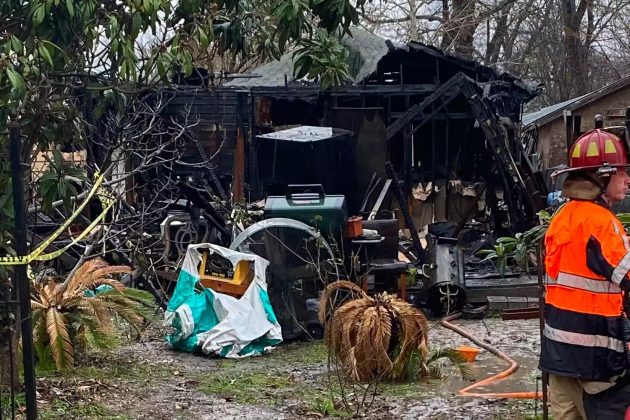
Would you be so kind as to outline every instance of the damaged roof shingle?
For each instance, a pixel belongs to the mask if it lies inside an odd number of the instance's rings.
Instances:
[[[539,85],[519,79],[507,73],[502,73],[491,67],[485,66],[470,58],[455,54],[448,53],[438,48],[417,42],[411,42],[406,45],[400,45],[359,28],[354,27],[350,29],[351,36],[344,36],[340,42],[349,50],[348,61],[352,84],[357,85],[364,81],[377,70],[379,62],[389,53],[404,52],[414,52],[428,55],[452,64],[458,68],[469,73],[472,78],[474,73],[479,75],[479,81],[503,80],[514,84],[535,97],[539,90]],[[238,78],[223,84],[227,87],[241,87],[245,88],[264,87],[282,87],[286,84],[309,83],[309,81],[304,79],[297,81],[293,77],[294,63],[293,53],[287,53],[278,60],[260,66],[251,72],[255,77],[247,78]]]
[[[378,63],[382,57],[386,55],[389,49],[384,39],[359,28],[351,28],[351,36],[345,36],[341,42],[349,51],[348,61],[352,82],[356,84],[360,82],[376,70]],[[261,76],[248,79],[237,79],[223,84],[227,86],[252,87],[260,87],[283,86],[285,82],[285,76],[288,83],[295,82],[293,74],[294,64],[293,53],[287,53],[278,60],[262,65],[254,70],[253,75]]]

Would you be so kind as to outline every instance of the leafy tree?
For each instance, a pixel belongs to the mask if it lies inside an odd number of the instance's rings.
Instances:
[[[216,50],[246,60],[256,56],[265,58],[278,57],[290,49],[298,49],[302,65],[299,70],[307,77],[321,79],[323,87],[344,82],[347,75],[344,49],[338,47],[338,38],[353,24],[358,23],[359,12],[366,0],[2,0],[0,9],[0,256],[13,252],[10,233],[13,224],[12,201],[11,192],[7,154],[10,129],[18,130],[23,140],[23,158],[27,168],[41,152],[80,145],[91,154],[95,123],[106,116],[115,122],[112,135],[128,140],[125,123],[137,110],[146,108],[146,93],[166,84],[177,74],[190,75],[199,56]],[[60,162],[58,150],[48,172],[28,187],[27,197],[44,202],[46,212],[62,205],[69,208],[80,187],[90,186],[70,164]],[[133,150],[133,156],[147,168],[156,155],[142,156],[142,151]],[[107,175],[106,169],[96,167],[96,160],[92,158],[88,173],[99,169]],[[0,270],[0,293],[8,274]],[[135,118],[155,119],[158,113]],[[0,335],[0,352],[5,353]],[[124,154],[125,150],[116,149],[116,153]]]
[[[338,38],[352,23],[358,23],[358,8],[362,8],[366,0],[275,0],[271,1],[141,0],[4,0],[0,6],[0,97],[0,145],[6,151],[8,119],[18,124],[26,141],[24,150],[28,161],[53,144],[82,143],[89,134],[89,125],[85,124],[86,111],[92,103],[96,104],[96,118],[100,117],[99,111],[108,106],[116,106],[118,111],[141,93],[169,80],[176,71],[190,76],[199,52],[217,49],[246,57],[254,55],[276,59],[288,49],[298,48],[301,62],[300,73],[308,78],[321,78],[324,86],[342,83],[347,78],[346,51],[338,46]]]

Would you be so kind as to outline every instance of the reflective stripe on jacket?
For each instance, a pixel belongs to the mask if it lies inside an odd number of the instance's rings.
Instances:
[[[630,249],[628,238],[620,222],[610,210],[593,202],[574,200],[565,205],[553,218],[545,236],[545,266],[547,274],[545,321],[541,346],[540,368],[550,373],[580,378],[586,380],[606,380],[622,373],[626,366],[621,322],[622,308],[622,289],[627,290],[630,283],[628,276],[630,269]],[[607,275],[598,274],[589,269],[589,262],[597,258],[610,268]],[[592,247],[587,247],[589,239],[601,246],[595,252]]]

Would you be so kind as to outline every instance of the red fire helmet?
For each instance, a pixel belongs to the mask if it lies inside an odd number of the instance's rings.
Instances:
[[[611,168],[610,173],[615,172],[612,168],[625,167],[629,167],[626,152],[626,147],[619,137],[602,129],[595,129],[585,133],[578,138],[573,145],[570,151],[569,158],[569,168],[559,170],[554,172],[553,177],[562,173],[583,170]]]

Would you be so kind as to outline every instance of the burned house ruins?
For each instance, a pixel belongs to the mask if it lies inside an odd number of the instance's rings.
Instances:
[[[296,126],[318,126],[349,130],[353,133],[354,161],[345,160],[342,164],[355,166],[355,195],[348,198],[351,212],[358,212],[373,175],[386,179],[385,162],[390,161],[404,183],[404,189],[409,198],[408,209],[416,227],[420,229],[433,222],[449,221],[460,224],[486,213],[491,216],[493,229],[502,232],[518,232],[530,226],[538,209],[544,205],[545,187],[539,174],[535,172],[519,142],[520,120],[523,105],[537,94],[537,87],[463,57],[447,54],[433,47],[413,42],[405,46],[397,45],[359,29],[352,29],[353,37],[343,41],[350,52],[350,63],[353,80],[348,85],[321,92],[317,84],[293,80],[291,55],[253,70],[249,77],[238,77],[218,87],[181,86],[170,105],[170,112],[175,114],[189,106],[191,115],[200,119],[195,135],[209,156],[222,147],[216,161],[218,173],[228,178],[235,175],[234,167],[243,171],[247,200],[251,201],[263,198],[267,188],[261,174],[259,151],[262,146],[257,136]]]
[[[439,49],[414,42],[399,46],[362,30],[353,28],[353,37],[343,39],[350,53],[351,82],[322,92],[317,83],[294,79],[291,55],[223,82],[195,77],[166,92],[172,94],[167,113],[174,120],[181,114],[196,121],[185,161],[180,168],[182,179],[206,179],[210,194],[243,206],[277,197],[275,203],[292,199],[286,189],[289,184],[322,184],[324,188],[314,193],[345,198],[337,208],[331,208],[331,220],[349,216],[362,216],[364,228],[373,229],[384,238],[376,245],[350,240],[350,253],[364,253],[359,271],[375,273],[368,287],[403,282],[409,267],[399,261],[399,251],[421,266],[416,281],[409,281],[409,297],[418,291],[418,299],[434,307],[486,301],[487,295],[532,296],[536,293],[535,280],[519,272],[502,272],[475,254],[478,249],[491,247],[497,237],[522,232],[537,223],[537,212],[545,207],[546,185],[521,144],[520,131],[523,105],[538,94],[538,87],[465,58],[444,53]],[[219,227],[218,243],[228,247],[230,239],[222,217],[204,203],[211,199],[183,183],[180,188],[200,207],[207,207],[205,222]],[[294,214],[293,218],[306,225],[284,227],[305,231],[310,216]],[[269,249],[260,251],[265,258],[276,258]],[[211,169],[185,163],[209,162]],[[263,219],[273,212],[265,207]],[[261,238],[253,247],[266,244]],[[291,278],[284,270],[279,277]],[[278,259],[276,267],[287,265]],[[399,229],[404,238],[399,244]]]

